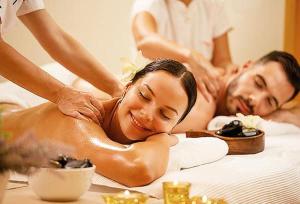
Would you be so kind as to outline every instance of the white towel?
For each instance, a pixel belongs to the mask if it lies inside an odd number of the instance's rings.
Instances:
[[[181,138],[178,144],[170,148],[170,155],[168,167],[167,172],[172,171],[178,171],[182,169],[192,168],[193,167],[213,162],[218,160],[224,157],[228,152],[228,147],[227,143],[222,140],[213,137],[191,138],[182,138],[182,135],[176,136]]]

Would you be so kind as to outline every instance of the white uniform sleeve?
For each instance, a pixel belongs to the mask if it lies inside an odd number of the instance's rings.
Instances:
[[[162,11],[164,7],[165,9],[164,0],[135,0],[134,4],[133,5],[131,15],[131,19],[133,19],[138,13],[143,12],[145,11],[150,13],[155,19],[160,18],[158,17],[162,15]]]
[[[43,0],[25,0],[22,4],[18,11],[17,12],[17,16],[21,16],[28,13],[38,10],[43,9],[45,8]]]
[[[224,3],[224,1],[215,1],[215,6],[213,18],[214,18],[213,25],[213,36],[214,38],[218,37],[231,30],[232,28],[231,24],[230,24],[229,20]]]

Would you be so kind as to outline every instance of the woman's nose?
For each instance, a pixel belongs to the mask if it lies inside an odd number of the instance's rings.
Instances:
[[[140,114],[141,118],[148,122],[154,121],[153,120],[154,114],[153,110],[149,107],[146,107],[140,111]]]

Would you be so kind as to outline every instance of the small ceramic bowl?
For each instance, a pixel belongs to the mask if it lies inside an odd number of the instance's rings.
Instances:
[[[59,202],[68,201],[72,201],[76,200],[88,190],[91,184],[93,175],[95,171],[95,166],[92,167],[84,168],[62,169],[48,168],[41,168],[38,172],[33,175],[29,177],[29,185],[33,190],[37,196],[43,200],[52,201],[61,201]]]

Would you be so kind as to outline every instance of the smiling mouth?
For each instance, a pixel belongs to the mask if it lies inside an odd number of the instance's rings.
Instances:
[[[137,120],[135,118],[132,113],[130,113],[131,119],[131,123],[132,121],[133,126],[142,131],[146,131],[151,132],[151,130],[145,127]]]

